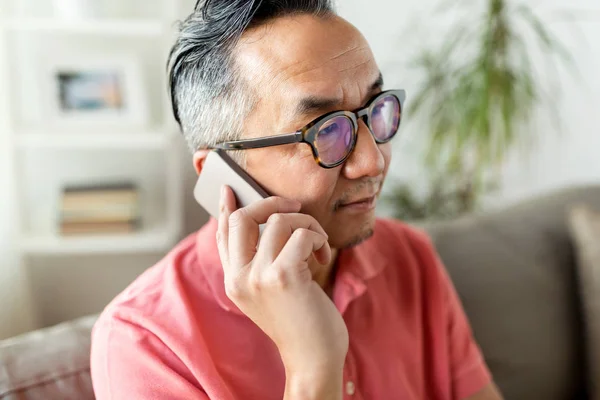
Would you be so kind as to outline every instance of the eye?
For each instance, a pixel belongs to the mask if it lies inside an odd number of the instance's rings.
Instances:
[[[325,135],[336,133],[339,129],[338,123],[335,122],[321,128],[319,131],[320,134]]]
[[[385,103],[384,102],[380,102],[372,109],[372,113],[373,115],[377,115],[381,114],[382,111],[385,105]]]

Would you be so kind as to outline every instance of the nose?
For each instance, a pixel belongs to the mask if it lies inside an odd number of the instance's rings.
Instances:
[[[356,146],[351,154],[344,164],[343,169],[344,176],[348,179],[358,179],[366,177],[376,177],[382,174],[385,168],[385,160],[382,153],[364,120],[361,118],[358,122],[358,130]]]

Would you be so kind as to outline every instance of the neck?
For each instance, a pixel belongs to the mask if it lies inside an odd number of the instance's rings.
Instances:
[[[335,269],[337,258],[339,251],[336,249],[332,249],[332,255],[331,260],[328,264],[324,265],[319,265],[313,257],[309,266],[312,272],[314,270],[313,277],[314,281],[330,295],[331,289],[332,289],[335,276]]]

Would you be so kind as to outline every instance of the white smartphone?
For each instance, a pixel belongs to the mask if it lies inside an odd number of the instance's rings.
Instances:
[[[219,204],[222,185],[228,185],[233,191],[236,197],[238,208],[244,207],[258,200],[269,197],[269,194],[262,188],[232,159],[223,150],[213,150],[208,154],[194,189],[194,196],[197,202],[213,217],[219,219]]]

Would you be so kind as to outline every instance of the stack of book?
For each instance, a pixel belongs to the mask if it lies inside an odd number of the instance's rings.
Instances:
[[[60,231],[62,235],[103,234],[132,233],[138,228],[140,220],[139,197],[137,188],[132,183],[119,184],[86,186],[72,186],[63,188],[60,215]]]

